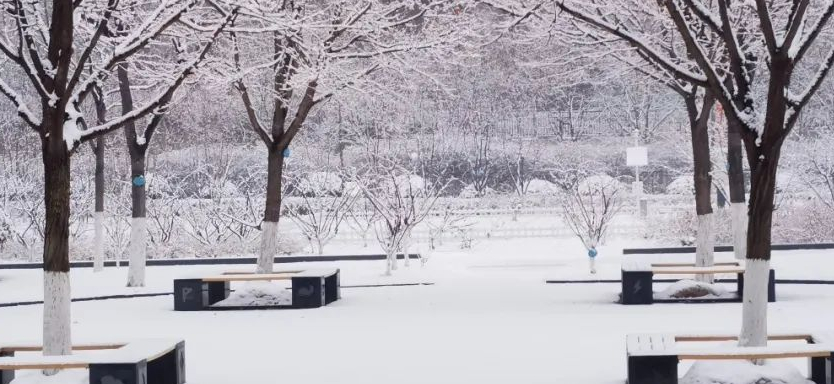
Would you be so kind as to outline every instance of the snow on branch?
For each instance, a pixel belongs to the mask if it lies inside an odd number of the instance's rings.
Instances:
[[[0,92],[9,99],[16,109],[18,114],[24,121],[28,125],[37,131],[39,131],[41,122],[39,118],[35,116],[27,106],[23,97],[4,81],[2,77],[0,77]]]
[[[130,122],[140,119],[152,113],[156,114],[147,128],[152,132],[159,123],[161,117],[177,90],[189,76],[193,75],[198,66],[205,60],[206,56],[225,27],[234,21],[239,11],[235,9],[215,28],[209,40],[202,48],[197,56],[184,64],[179,72],[173,79],[168,81],[164,91],[159,93],[143,106],[106,123],[75,133],[72,128],[78,124],[66,124],[64,130],[68,148],[75,149],[80,144],[119,128]]]
[[[679,65],[654,48],[645,40],[634,34],[622,25],[609,22],[601,17],[586,13],[566,4],[564,0],[559,0],[554,3],[562,10],[573,17],[584,22],[606,31],[622,39],[643,53],[675,76],[684,79],[689,82],[701,85],[707,84],[708,78],[701,74],[694,73],[686,68]]]

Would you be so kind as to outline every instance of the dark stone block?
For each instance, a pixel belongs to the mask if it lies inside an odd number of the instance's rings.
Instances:
[[[205,306],[209,306],[221,301],[229,297],[230,291],[230,282],[227,281],[223,282],[204,282],[203,292],[205,293],[204,302]]]
[[[678,380],[678,360],[677,356],[628,356],[628,384],[677,384]]]
[[[831,379],[832,375],[831,368],[831,357],[813,357],[809,359],[809,371],[810,375],[809,379],[816,384],[831,384]]]
[[[340,286],[340,274],[338,269],[334,274],[325,278],[325,304],[329,304],[337,300],[341,299]]]
[[[15,377],[15,370],[0,370],[0,384],[9,384]],[[0,350],[0,357],[14,357],[14,351],[4,351]]]
[[[177,344],[176,348],[154,360],[147,362],[147,372],[150,383],[157,384],[185,384],[185,358],[184,341]]]
[[[653,300],[653,290],[652,283],[653,273],[650,271],[622,271],[622,304],[652,304]]]
[[[202,280],[198,279],[174,279],[174,311],[196,311],[204,309],[203,286]]]
[[[301,276],[297,277],[293,276],[291,279],[292,285],[292,306],[295,308],[317,308],[323,306],[326,301],[325,297],[324,278],[320,277]]]
[[[90,364],[89,371],[90,384],[149,384],[148,377],[148,368],[145,360],[134,364]],[[153,381],[152,384],[157,384],[157,381]]]

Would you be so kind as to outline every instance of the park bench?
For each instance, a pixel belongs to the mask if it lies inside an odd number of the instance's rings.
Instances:
[[[14,379],[16,370],[43,369],[89,369],[89,384],[185,384],[185,345],[183,340],[158,340],[146,340],[123,343],[74,345],[72,351],[101,351],[94,353],[69,355],[61,356],[43,356],[37,352],[42,351],[42,345],[16,345],[0,346],[0,384],[8,384]]]
[[[692,346],[690,342],[729,342],[738,340],[737,336],[726,335],[720,336],[687,336],[664,334],[632,334],[627,336],[627,366],[628,384],[678,384],[678,362],[684,360],[743,360],[797,358],[809,358],[809,379],[816,384],[833,384],[834,368],[832,364],[832,354],[834,350],[833,339],[828,334],[817,333],[815,334],[790,334],[769,336],[770,341],[805,341],[806,344],[770,344],[765,347],[741,347],[734,345],[724,345],[708,347],[702,346]]]
[[[744,282],[744,276],[745,268],[737,262],[722,262],[710,267],[697,267],[691,263],[651,263],[639,261],[629,261],[622,264],[622,291],[621,304],[651,304],[655,302],[713,301],[717,302],[724,301],[740,302],[742,298]],[[705,300],[696,298],[692,299],[658,300],[654,299],[653,282],[655,275],[704,275],[707,274],[737,274],[737,297],[730,299]],[[775,302],[775,274],[771,268],[769,275],[768,288],[768,302]]]
[[[229,272],[218,275],[180,279],[174,279],[174,310],[179,311],[190,311],[216,309],[212,305],[228,298],[231,291],[230,282],[276,281],[281,280],[291,280],[292,304],[288,306],[276,306],[268,308],[317,308],[341,299],[339,269],[311,269],[304,270],[284,271],[264,274],[241,272]],[[226,307],[222,309],[230,309],[265,308],[264,307]]]

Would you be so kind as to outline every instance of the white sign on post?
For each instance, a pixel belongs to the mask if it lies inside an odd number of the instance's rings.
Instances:
[[[631,147],[627,149],[627,166],[639,167],[640,166],[647,166],[648,162],[647,147]]]

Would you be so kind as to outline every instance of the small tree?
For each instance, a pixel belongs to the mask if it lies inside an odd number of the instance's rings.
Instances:
[[[596,248],[603,239],[612,220],[619,212],[622,206],[622,188],[618,180],[605,176],[592,176],[581,181],[566,191],[562,201],[564,219],[573,233],[580,239],[589,253],[591,273],[596,273],[595,262]]]
[[[312,250],[320,255],[324,254],[324,246],[338,234],[339,227],[346,219],[359,196],[358,191],[354,189],[350,190],[343,187],[342,179],[338,174],[329,172],[315,172],[296,179],[295,190],[299,196],[297,202],[287,204],[286,213],[300,229],[310,243]],[[329,188],[319,188],[323,184]]]
[[[425,179],[408,171],[406,168],[387,158],[379,158],[374,154],[372,162],[355,177],[355,182],[377,213],[380,219],[373,225],[380,245],[387,255],[386,275],[390,276],[393,270],[397,270],[397,252],[408,246],[412,230],[428,217],[438,198],[448,185],[440,182],[427,183]]]

